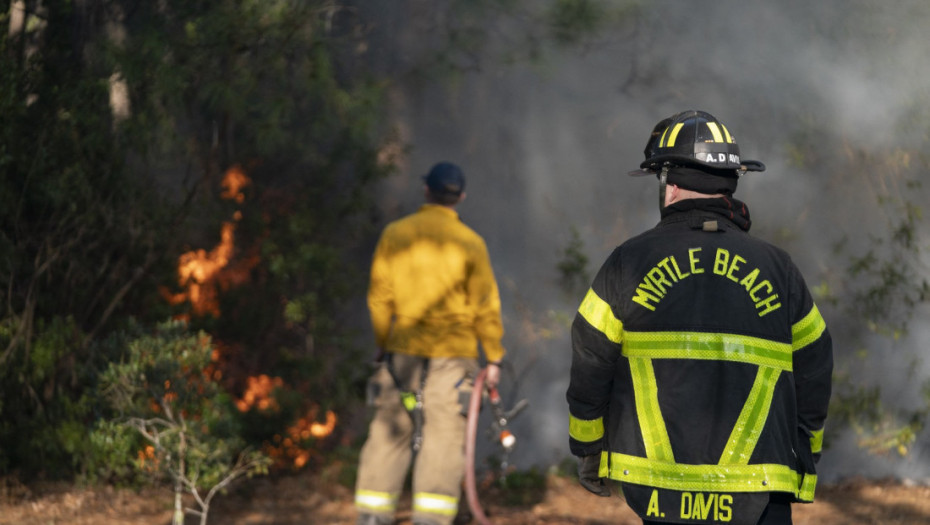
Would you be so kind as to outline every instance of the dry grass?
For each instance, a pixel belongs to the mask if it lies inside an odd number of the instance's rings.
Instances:
[[[151,489],[141,491],[107,488],[78,488],[62,484],[44,484],[28,487],[8,479],[0,481],[0,524],[139,525],[166,525],[170,522],[172,498],[168,491]],[[302,524],[353,524],[352,490],[337,482],[332,471],[325,471],[257,479],[242,483],[217,499],[211,512],[211,523],[246,525],[269,524],[291,525]],[[911,525],[930,522],[930,487],[905,486],[891,481],[869,481],[861,479],[818,488],[818,501],[812,505],[794,505],[794,521],[796,525],[845,525],[856,524]],[[505,506],[500,495],[492,491],[484,493],[482,503],[492,522],[505,525],[568,524],[637,525],[641,523],[619,497],[605,499],[589,494],[571,479],[550,475],[546,480],[545,493],[534,503],[520,507]],[[400,525],[410,524],[409,496],[398,515]]]

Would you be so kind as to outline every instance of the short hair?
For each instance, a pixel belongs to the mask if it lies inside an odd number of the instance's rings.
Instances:
[[[437,193],[430,190],[429,191],[430,200],[435,203],[448,206],[458,203],[461,197],[461,194],[443,193]]]

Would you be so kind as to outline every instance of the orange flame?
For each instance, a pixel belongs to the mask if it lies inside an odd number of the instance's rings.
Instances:
[[[279,406],[272,396],[273,389],[283,387],[283,380],[279,377],[272,378],[267,375],[264,374],[247,378],[247,387],[242,399],[236,401],[236,408],[242,412],[246,412],[250,410],[254,407],[261,411],[278,410]]]
[[[265,443],[265,451],[279,463],[289,463],[298,468],[303,467],[311,459],[313,452],[305,442],[311,439],[324,439],[334,432],[338,419],[334,411],[326,410],[322,421],[317,421],[320,410],[319,405],[314,405],[281,435],[274,435],[273,444]],[[243,412],[256,409],[262,412],[279,410],[279,406],[273,397],[274,389],[284,387],[284,381],[279,377],[271,377],[265,374],[247,378],[247,387],[241,398],[235,402],[237,409]]]
[[[338,419],[335,413],[330,410],[326,410],[324,422],[316,421],[320,406],[313,405],[308,412],[285,431],[284,435],[275,435],[273,440],[275,444],[265,443],[265,451],[280,464],[288,462],[298,469],[305,466],[314,453],[312,449],[308,448],[304,442],[312,438],[321,439],[328,437],[335,429]]]
[[[154,446],[148,445],[143,449],[138,451],[137,461],[139,468],[151,472],[157,471],[160,462],[160,458],[156,457]]]
[[[337,420],[335,413],[331,411],[326,411],[326,423],[319,423],[315,422],[310,425],[310,433],[313,437],[320,438],[326,437],[334,431]]]
[[[220,196],[225,199],[234,200],[240,204],[244,202],[245,197],[241,190],[250,184],[251,180],[245,174],[239,165],[234,165],[227,171],[221,184],[225,191]]]
[[[235,251],[235,222],[241,220],[242,214],[238,209],[233,215],[233,221],[225,221],[222,225],[219,244],[209,251],[202,249],[193,250],[181,255],[178,262],[178,283],[185,291],[174,294],[163,287],[160,292],[170,304],[175,305],[190,301],[194,315],[202,316],[209,314],[218,318],[220,314],[218,295],[218,288],[234,284],[241,284],[250,270],[258,263],[257,257],[251,257],[235,268],[228,267]],[[229,168],[225,174],[221,185],[224,190],[221,197],[241,204],[246,197],[241,190],[252,182],[238,165]]]

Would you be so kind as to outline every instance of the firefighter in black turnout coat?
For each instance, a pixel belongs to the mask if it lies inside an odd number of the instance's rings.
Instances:
[[[626,502],[647,523],[791,524],[791,502],[812,502],[817,478],[815,466],[822,449],[824,424],[831,392],[832,342],[824,321],[797,267],[783,250],[748,235],[751,220],[746,205],[732,197],[738,178],[747,171],[764,171],[762,162],[740,160],[738,146],[723,123],[704,111],[685,111],[657,123],[648,141],[641,169],[630,175],[651,175],[660,180],[660,224],[620,245],[605,261],[580,306],[572,327],[573,357],[567,398],[570,412],[570,449],[579,459],[579,479],[585,488],[604,497],[610,494],[605,478],[620,481]]]

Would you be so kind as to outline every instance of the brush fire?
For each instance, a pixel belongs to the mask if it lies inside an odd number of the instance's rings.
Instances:
[[[183,319],[189,319],[191,314],[202,317],[208,315],[218,318],[220,314],[218,292],[248,281],[249,273],[260,262],[257,255],[239,259],[233,262],[236,223],[242,219],[241,211],[236,210],[231,220],[222,222],[219,244],[209,251],[202,249],[191,250],[181,255],[178,261],[178,285],[184,290],[174,294],[165,287],[161,287],[161,293],[170,304],[175,305],[190,303],[191,313],[177,316]],[[221,198],[241,204],[246,199],[243,190],[252,183],[240,166],[232,166],[226,173],[221,183],[222,191]]]
[[[159,291],[170,305],[189,304],[189,312],[177,314],[176,318],[189,321],[193,317],[221,317],[219,298],[220,292],[247,282],[251,271],[261,262],[256,249],[254,255],[236,257],[235,228],[242,217],[241,211],[236,209],[231,219],[222,223],[219,242],[212,250],[196,249],[182,254],[178,260],[177,274],[180,291],[175,293],[164,287]],[[332,410],[321,411],[320,405],[310,403],[302,416],[283,432],[264,443],[265,452],[280,466],[304,467],[315,452],[311,448],[313,441],[323,439],[331,435],[335,429],[338,419]],[[282,378],[259,374],[246,377],[244,392],[235,402],[236,408],[243,413],[254,411],[263,415],[275,413],[282,410],[275,397],[275,391],[289,389]],[[240,204],[245,202],[244,189],[252,183],[240,166],[236,165],[227,170],[221,183],[221,198]],[[204,380],[219,381],[224,377],[224,356],[229,350],[217,340],[210,364],[204,371]],[[153,460],[150,451],[139,451],[139,463],[144,464]],[[237,381],[228,380],[231,386]]]

